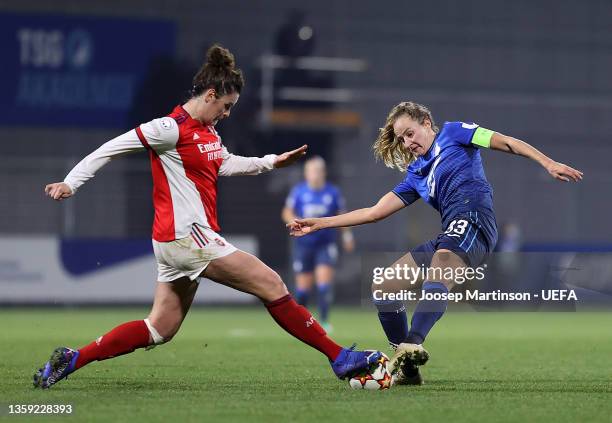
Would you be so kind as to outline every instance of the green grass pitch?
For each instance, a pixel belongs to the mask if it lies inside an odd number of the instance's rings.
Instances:
[[[198,308],[191,311],[178,335],[172,342],[148,352],[139,350],[129,355],[89,365],[47,391],[33,390],[30,376],[57,345],[81,346],[123,321],[144,318],[146,309],[69,309],[53,310],[11,309],[0,311],[0,405],[0,420],[10,421],[167,422],[234,422],[319,422],[438,421],[467,422],[514,421],[571,422],[612,421],[612,313],[469,313],[449,312],[432,331],[426,346],[432,355],[430,361],[423,369],[426,385],[419,387],[397,387],[385,392],[351,391],[346,382],[335,379],[324,356],[293,339],[276,326],[263,308],[217,309]],[[373,310],[337,309],[333,312],[334,337],[345,346],[357,341],[360,347],[386,349],[385,340]],[[50,404],[74,404],[73,416],[7,416],[7,404]]]

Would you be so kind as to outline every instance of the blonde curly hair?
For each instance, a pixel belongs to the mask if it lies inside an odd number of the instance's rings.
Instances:
[[[392,108],[386,119],[384,127],[380,128],[378,136],[372,147],[377,160],[382,160],[387,167],[394,168],[404,172],[411,163],[416,160],[416,156],[412,153],[404,148],[401,140],[395,136],[393,126],[397,119],[405,115],[413,119],[422,125],[426,119],[430,121],[432,129],[437,134],[438,128],[435,124],[431,112],[426,106],[412,102],[402,102]]]

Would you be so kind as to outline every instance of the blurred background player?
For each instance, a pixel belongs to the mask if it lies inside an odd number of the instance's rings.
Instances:
[[[216,124],[229,116],[238,99],[244,83],[242,71],[236,68],[234,57],[227,49],[215,44],[207,51],[207,59],[193,79],[192,95],[185,104],[179,105],[166,117],[155,119],[109,141],[81,161],[69,172],[64,181],[45,186],[45,193],[54,200],[62,200],[70,197],[102,167],[113,159],[129,153],[149,151],[154,187],[153,195],[155,214],[153,229],[153,245],[158,267],[158,278],[152,310],[146,319],[123,323],[79,350],[60,346],[54,350],[48,362],[34,374],[34,387],[48,388],[90,362],[108,359],[132,352],[136,349],[167,343],[177,333],[192,303],[201,276],[256,296],[261,300],[275,321],[290,334],[326,355],[339,379],[363,368],[380,357],[380,353],[353,351],[353,347],[343,348],[334,342],[306,309],[295,302],[278,274],[256,257],[236,248],[219,234],[220,228],[217,221],[217,176],[254,175],[292,164],[305,154],[307,146],[278,155],[271,154],[262,158],[236,156],[228,152],[215,129]]]
[[[429,355],[422,345],[432,327],[446,311],[448,301],[445,297],[455,285],[453,274],[465,274],[465,267],[478,267],[495,247],[497,240],[497,227],[493,208],[492,189],[485,176],[480,155],[480,148],[489,148],[522,156],[536,161],[555,179],[568,182],[582,180],[582,172],[555,161],[525,142],[481,127],[474,123],[446,122],[439,131],[428,108],[414,102],[404,102],[395,106],[390,112],[373,147],[377,158],[381,159],[387,166],[407,173],[406,178],[373,206],[332,217],[297,219],[289,225],[292,235],[301,236],[326,228],[350,226],[376,222],[389,216],[421,198],[441,214],[443,232],[434,239],[420,245],[393,264],[413,268],[425,267],[444,270],[437,273],[441,278],[414,281],[402,280],[385,280],[384,293],[394,293],[421,285],[423,294],[431,295],[417,303],[409,327],[407,321],[405,305],[402,301],[387,299],[374,300],[380,321],[395,354],[390,362],[398,384],[423,384],[418,366],[426,364]]]
[[[319,320],[328,333],[332,329],[329,320],[329,307],[333,300],[332,282],[334,278],[334,272],[338,257],[337,238],[337,229],[327,229],[318,232],[311,237],[295,238],[293,242],[293,252],[292,267],[296,277],[295,281],[296,285],[295,295],[297,303],[306,307],[312,287],[316,282]],[[297,218],[322,217],[335,215],[345,211],[344,199],[339,189],[326,181],[326,165],[323,158],[316,156],[306,161],[304,165],[304,181],[292,188],[282,212],[282,218],[286,224]],[[342,243],[344,251],[351,252],[354,248],[354,239],[350,228],[342,228]]]

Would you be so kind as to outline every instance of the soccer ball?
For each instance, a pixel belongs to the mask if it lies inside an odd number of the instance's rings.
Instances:
[[[377,362],[373,363],[368,369],[352,376],[349,380],[349,385],[352,389],[383,390],[389,389],[393,384],[392,376],[388,368],[389,359],[383,352],[382,355]]]

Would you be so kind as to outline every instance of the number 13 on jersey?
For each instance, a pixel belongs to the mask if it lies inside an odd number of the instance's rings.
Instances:
[[[464,234],[466,229],[468,226],[468,221],[463,219],[458,219],[460,220],[455,220],[451,221],[448,227],[444,233],[452,237],[459,237]]]

